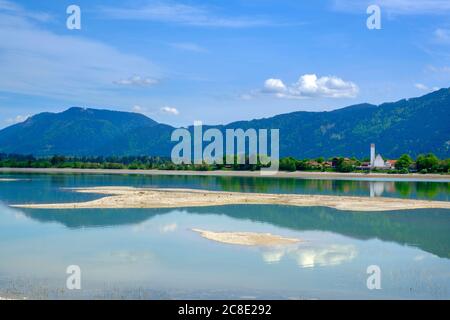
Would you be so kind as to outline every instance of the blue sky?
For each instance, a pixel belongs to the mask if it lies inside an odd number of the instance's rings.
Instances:
[[[333,0],[311,1],[288,0],[168,1],[139,0],[127,1],[20,1],[0,0],[0,127],[5,127],[42,111],[58,112],[73,106],[102,108],[143,113],[158,121],[176,125],[188,125],[197,120],[212,124],[264,117],[300,110],[323,111],[363,102],[378,103],[422,95],[437,88],[450,86],[450,0],[438,0]],[[367,8],[372,3],[381,7],[382,30],[369,30],[366,26]],[[76,3],[81,9],[81,30],[66,29],[66,7]]]

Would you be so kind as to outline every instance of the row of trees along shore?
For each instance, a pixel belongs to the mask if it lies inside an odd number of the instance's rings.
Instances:
[[[51,157],[36,157],[28,155],[0,154],[0,167],[21,168],[68,168],[91,169],[118,169],[141,170],[157,169],[162,170],[194,170],[199,171],[222,170],[237,170],[241,171],[246,170],[254,171],[264,167],[258,161],[258,164],[249,164],[248,157],[245,164],[239,164],[236,157],[233,165],[217,164],[183,164],[177,165],[173,164],[170,158],[145,156],[107,157],[68,157],[55,155]],[[299,160],[292,157],[280,158],[279,167],[280,171],[345,172],[368,172],[360,167],[369,161],[368,159],[362,159],[337,157],[329,159],[320,158]],[[442,173],[446,174],[450,173],[450,159],[440,159],[430,152],[429,154],[420,155],[414,160],[408,155],[403,155],[395,162],[395,166],[391,169],[375,170],[370,170],[373,172],[381,172],[406,174],[412,172],[417,172],[425,174],[430,173]]]

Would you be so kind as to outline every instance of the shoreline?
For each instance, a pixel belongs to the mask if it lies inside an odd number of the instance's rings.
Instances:
[[[118,187],[101,187],[68,189],[80,193],[103,195],[103,197],[91,201],[67,203],[33,204],[16,204],[10,206],[16,208],[41,209],[134,209],[157,208],[177,208],[223,206],[228,205],[280,205],[304,207],[327,207],[339,210],[367,212],[421,209],[450,209],[450,202],[391,198],[377,198],[345,196],[295,194],[279,194],[249,193],[184,189],[138,188],[116,186]]]
[[[264,178],[280,178],[303,179],[330,180],[350,180],[355,179],[371,181],[377,181],[390,180],[394,179],[400,181],[417,181],[440,182],[450,182],[450,175],[440,174],[398,174],[376,173],[349,173],[327,172],[305,172],[303,171],[289,172],[280,171],[273,175],[261,175],[259,171],[228,171],[224,170],[214,171],[197,171],[167,170],[141,170],[119,169],[87,169],[61,168],[0,168],[0,173],[30,173],[53,174],[105,174],[128,175],[170,176],[202,176],[225,177],[241,177]]]

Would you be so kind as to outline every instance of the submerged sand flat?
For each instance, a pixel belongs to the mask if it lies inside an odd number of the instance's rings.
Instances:
[[[301,241],[298,239],[290,238],[286,238],[268,233],[235,232],[215,232],[198,229],[192,229],[192,231],[199,233],[202,237],[210,240],[222,243],[229,244],[237,245],[254,246],[274,246],[287,245],[297,243]]]
[[[41,209],[62,209],[129,208],[162,208],[195,207],[249,204],[284,205],[297,206],[321,206],[333,208],[340,210],[363,211],[383,211],[437,208],[450,209],[450,202],[406,199],[357,197],[345,196],[315,195],[281,194],[246,193],[218,191],[210,191],[186,189],[164,189],[121,187],[95,187],[93,188],[83,188],[71,189],[76,192],[83,193],[101,194],[106,196],[96,200],[76,203],[30,204],[14,205],[13,207]]]

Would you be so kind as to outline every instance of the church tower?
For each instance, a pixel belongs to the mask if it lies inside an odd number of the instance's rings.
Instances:
[[[375,163],[375,156],[376,158],[375,151],[375,145],[376,144],[372,143],[370,149],[370,166],[373,167],[374,167]]]

